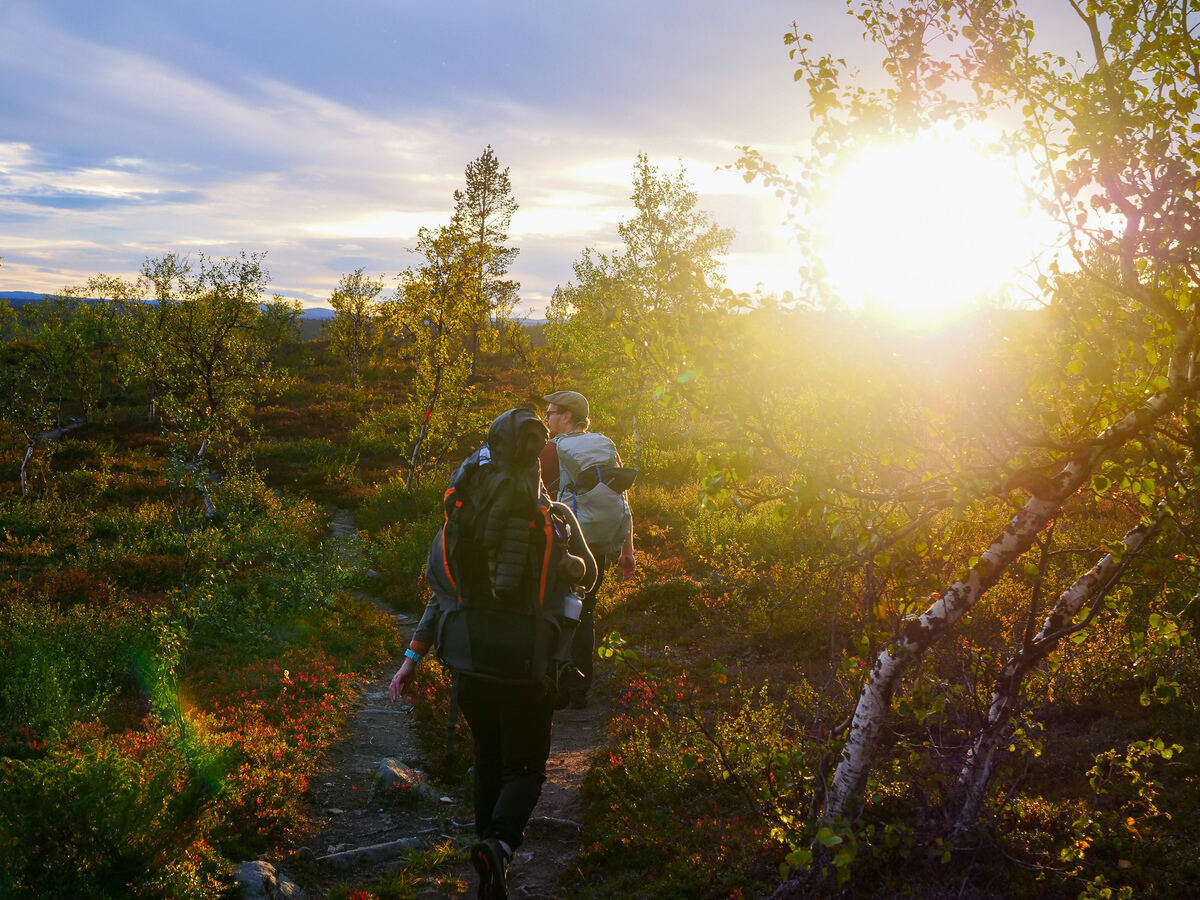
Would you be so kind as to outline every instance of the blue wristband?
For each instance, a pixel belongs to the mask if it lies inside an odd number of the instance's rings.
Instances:
[[[422,655],[407,647],[404,652],[404,656],[416,663],[420,663],[422,660]]]

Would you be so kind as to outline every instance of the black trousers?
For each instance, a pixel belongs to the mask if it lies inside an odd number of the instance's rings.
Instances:
[[[537,686],[513,686],[494,683],[460,674],[458,704],[472,731],[475,755],[474,782],[475,826],[479,838],[498,837],[515,850],[523,841],[525,827],[539,797],[546,775],[546,766],[550,749],[554,696]]]
[[[584,597],[581,617],[572,642],[572,664],[584,675],[581,683],[577,678],[569,687],[569,694],[574,697],[584,697],[590,689],[593,679],[594,663],[596,655],[596,642],[594,613],[597,596],[602,586],[608,561],[608,556],[597,554],[595,558],[598,572],[597,579],[593,587]]]

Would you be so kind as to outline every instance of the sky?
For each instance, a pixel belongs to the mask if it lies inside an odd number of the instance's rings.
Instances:
[[[727,284],[736,290],[794,290],[797,256],[774,194],[726,169],[746,143],[781,163],[802,152],[809,131],[802,85],[795,85],[782,36],[798,18],[803,30],[844,41],[858,37],[856,25],[835,0],[628,0],[416,3],[409,0],[202,0],[5,0],[0,6],[0,290],[56,291],[100,272],[134,277],[143,259],[169,251],[216,256],[265,250],[272,292],[322,306],[342,275],[360,267],[394,285],[396,274],[411,263],[417,228],[446,223],[465,165],[490,144],[509,172],[518,208],[509,238],[521,251],[510,272],[521,284],[522,311],[537,315],[585,247],[610,250],[618,246],[617,223],[631,216],[631,177],[638,152],[669,172],[683,164],[713,220],[738,232],[726,263]]]

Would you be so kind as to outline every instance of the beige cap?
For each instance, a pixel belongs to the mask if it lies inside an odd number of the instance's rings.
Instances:
[[[583,395],[574,391],[556,391],[542,398],[547,402],[572,411],[577,422],[589,418],[589,403]]]

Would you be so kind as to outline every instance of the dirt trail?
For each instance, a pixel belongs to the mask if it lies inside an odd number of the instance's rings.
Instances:
[[[469,782],[455,789],[439,788],[401,806],[393,802],[366,803],[380,761],[391,756],[416,769],[426,770],[411,721],[408,702],[391,705],[386,690],[398,660],[383,665],[368,683],[340,741],[330,748],[321,770],[311,780],[307,799],[316,830],[298,845],[286,849],[281,867],[304,890],[306,898],[324,898],[335,885],[367,885],[397,871],[403,865],[400,856],[336,864],[319,858],[355,848],[413,837],[428,845],[451,839],[464,849],[474,840]],[[589,768],[590,755],[601,739],[609,710],[601,696],[583,710],[563,710],[556,714],[547,781],[529,827],[525,844],[518,850],[510,868],[510,897],[551,900],[571,896],[570,886],[576,876],[572,863],[582,845],[580,788]],[[427,897],[475,896],[475,877],[463,851],[462,862],[455,865],[439,885],[428,888]],[[356,534],[352,516],[344,510],[332,510],[331,539],[346,540]],[[360,595],[394,617],[402,634],[410,634],[416,623],[413,618],[393,612],[379,597]]]

